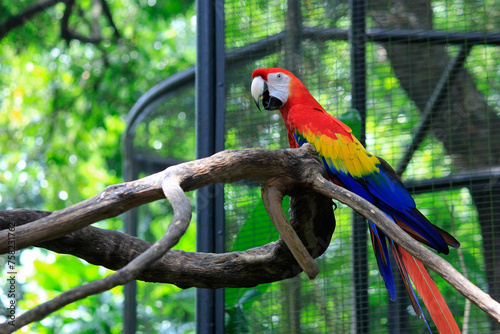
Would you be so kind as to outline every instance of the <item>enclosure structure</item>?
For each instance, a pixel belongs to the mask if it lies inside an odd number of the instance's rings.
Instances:
[[[164,80],[146,93],[131,111],[124,140],[126,159],[126,178],[132,179],[167,167],[181,161],[204,157],[224,149],[257,147],[271,149],[288,147],[286,133],[278,112],[257,111],[250,95],[251,72],[258,67],[284,67],[297,74],[326,110],[346,123],[371,152],[386,159],[399,173],[422,211],[432,222],[455,235],[462,245],[459,251],[454,250],[445,258],[481,288],[500,301],[500,214],[498,210],[500,203],[500,115],[500,4],[496,1],[396,1],[320,0],[304,1],[202,0],[197,2],[198,66]],[[330,248],[318,261],[322,272],[313,282],[305,276],[247,289],[197,290],[196,327],[200,333],[300,333],[380,333],[423,332],[426,324],[415,316],[400,282],[397,302],[390,302],[372,254],[365,221],[342,204],[335,210],[337,226]],[[277,233],[267,217],[257,184],[242,182],[237,184],[219,185],[200,190],[196,196],[197,248],[205,252],[226,252],[246,249],[276,240]],[[437,276],[433,276],[461,327],[465,323],[471,332],[489,332],[493,325],[479,309],[467,306],[464,298]],[[170,213],[159,205],[153,204],[127,214],[127,232],[153,240]],[[140,284],[138,298],[134,282],[126,287],[125,330],[133,333],[137,325],[135,315],[152,289],[151,285]],[[178,298],[195,298],[192,290],[180,291]],[[174,127],[177,131],[161,132],[165,127]]]

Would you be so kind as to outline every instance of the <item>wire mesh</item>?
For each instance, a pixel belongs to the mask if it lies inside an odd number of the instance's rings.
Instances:
[[[450,180],[448,190],[435,191],[434,181],[454,174],[475,175],[478,169],[492,170],[498,164],[496,127],[500,102],[500,51],[497,46],[475,45],[455,80],[446,85],[445,97],[430,117],[429,129],[403,174],[403,180],[433,180],[426,191],[414,196],[418,207],[435,224],[455,235],[462,245],[460,250],[452,250],[446,259],[480,287],[498,299],[500,288],[494,260],[499,257],[498,236],[498,177],[492,176],[483,183],[471,182],[466,186],[456,187]],[[359,137],[360,119],[356,111],[351,109],[351,87],[350,48],[345,30],[350,26],[348,2],[309,0],[301,3],[301,48],[286,43],[288,4],[278,1],[225,1],[226,49],[228,55],[238,48],[252,46],[264,39],[268,40],[266,52],[247,50],[248,63],[227,66],[226,85],[226,148],[262,147],[271,149],[288,147],[286,132],[278,113],[256,110],[249,92],[252,70],[261,67],[284,67],[293,52],[300,49],[300,62],[291,64],[298,70],[297,74],[325,109],[348,124]],[[344,333],[355,329],[352,279],[351,210],[341,204],[336,211],[337,227],[330,247],[318,261],[322,272],[313,282],[303,274],[293,279],[246,289],[226,289],[226,331],[230,333]],[[367,42],[367,99],[366,146],[373,153],[382,157],[395,167],[411,143],[424,111],[444,70],[459,50],[460,46],[422,40],[414,44],[409,38],[405,42],[388,40],[378,43]],[[367,29],[425,34],[437,30],[451,34],[474,31],[497,32],[500,25],[500,4],[496,1],[373,1],[367,3]],[[243,182],[225,187],[226,231],[226,251],[242,250],[276,240],[277,235],[265,212],[257,185]],[[373,256],[369,254],[368,270],[369,328],[362,331],[371,333],[426,332],[425,323],[416,317],[404,292],[398,294],[398,303],[390,302]],[[464,298],[439,277],[431,273],[445,298],[460,327],[467,325],[470,332],[489,333],[492,329],[489,318],[475,306],[466,314]],[[336,40],[320,33],[320,29],[335,31]],[[436,331],[427,314],[432,330]]]
[[[500,249],[497,245],[500,240],[499,193],[500,127],[500,53],[498,31],[500,24],[500,5],[497,0],[435,1],[425,0],[403,1],[367,1],[366,76],[367,93],[366,144],[369,151],[384,158],[394,167],[399,165],[420,209],[433,223],[452,233],[462,244],[460,250],[452,250],[446,259],[473,282],[499,300],[500,296]],[[225,4],[226,98],[225,149],[258,147],[272,149],[289,147],[280,113],[257,110],[250,95],[251,72],[258,67],[291,67],[325,109],[351,127],[355,136],[362,137],[362,121],[358,112],[352,109],[351,62],[352,47],[348,40],[348,30],[351,26],[349,2],[338,0],[277,1],[227,0]],[[303,273],[296,278],[246,289],[225,289],[226,333],[344,333],[349,331],[377,333],[426,333],[425,323],[416,317],[404,292],[399,290],[397,302],[390,302],[373,255],[368,255],[367,274],[369,304],[365,310],[369,321],[361,322],[356,318],[355,291],[353,285],[352,210],[340,203],[336,211],[337,228],[329,248],[318,260],[322,273],[312,282]],[[134,161],[136,173],[151,173],[170,164],[195,158],[194,89],[190,89],[170,95],[167,102],[152,105],[134,133]],[[225,251],[243,250],[276,240],[278,236],[265,211],[257,184],[244,181],[224,187],[226,235]],[[166,323],[180,333],[192,329],[194,319],[186,319],[182,308],[193,306],[195,292],[167,293],[164,287],[139,284],[140,331],[162,331],[154,323]],[[489,333],[496,327],[475,305],[467,314],[465,300],[439,277],[431,273],[459,324],[473,333]],[[150,241],[158,240],[171,213],[163,203],[143,207],[139,213],[139,236]],[[444,98],[431,108],[429,103],[446,68],[464,46],[472,48],[456,78],[445,85]],[[428,120],[422,139],[407,165],[400,163],[426,116]],[[475,32],[474,45],[461,38],[471,31]],[[486,37],[481,45],[481,32],[498,34]],[[185,250],[193,250],[191,245],[178,245]],[[170,318],[157,321],[168,312]],[[288,211],[286,199],[282,210]],[[297,4],[300,11],[291,13]],[[364,245],[370,253],[371,244]]]

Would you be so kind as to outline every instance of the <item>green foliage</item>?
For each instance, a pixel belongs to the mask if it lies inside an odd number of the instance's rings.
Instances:
[[[102,15],[99,20],[104,41],[98,44],[84,43],[76,40],[67,43],[60,38],[60,23],[66,5],[61,3],[46,10],[22,26],[12,31],[1,40],[0,67],[0,198],[0,210],[20,207],[49,210],[64,208],[96,194],[108,185],[122,182],[122,159],[121,138],[125,128],[126,116],[132,106],[145,91],[161,80],[195,63],[195,34],[194,1],[146,1],[114,0],[108,2],[121,38],[114,38],[113,29]],[[21,252],[20,272],[23,280],[18,286],[21,294],[19,305],[26,310],[73,287],[109,274],[110,272],[69,256],[48,254],[44,250],[35,249]],[[41,322],[27,327],[30,332],[51,333],[119,333],[122,329],[123,288],[117,288],[68,306]],[[192,291],[178,293],[180,289],[149,284],[145,293],[153,297],[141,304],[144,326],[151,332],[171,332],[174,327],[180,332],[189,332],[194,320],[194,300]],[[162,125],[164,133],[156,139],[167,145],[174,137],[185,144],[177,150],[194,152],[194,134],[187,136],[180,129],[186,127],[177,116],[176,130],[172,128],[171,120]],[[89,25],[92,1],[77,1],[75,6],[84,17],[79,17],[75,8],[70,20],[70,27],[83,35],[90,35]],[[20,12],[37,1],[25,0],[1,3],[0,22],[4,22],[9,16]],[[193,250],[195,239],[193,226],[182,240],[184,249]],[[105,228],[122,229],[123,222],[119,217],[97,224]],[[167,228],[168,216],[160,222],[152,224],[154,239]],[[176,156],[186,159],[194,159],[194,154],[187,155],[177,152]],[[194,128],[194,120],[184,117]],[[159,129],[152,134],[160,135]]]
[[[361,132],[361,118],[359,112],[355,109],[349,109],[349,111],[338,116],[337,118],[345,124],[351,128],[353,134],[358,138],[360,138]]]

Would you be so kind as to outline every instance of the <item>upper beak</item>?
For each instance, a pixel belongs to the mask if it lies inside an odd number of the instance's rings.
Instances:
[[[266,82],[263,80],[261,76],[258,76],[253,79],[251,87],[251,93],[255,103],[259,110],[261,112],[259,100],[260,102],[260,97],[268,90],[268,86]]]
[[[253,79],[251,87],[251,93],[255,103],[260,111],[260,106],[259,102],[261,96],[263,96],[262,103],[263,109],[268,110],[277,110],[283,107],[284,104],[282,100],[277,97],[270,95],[268,83],[261,78],[263,77],[258,76]]]

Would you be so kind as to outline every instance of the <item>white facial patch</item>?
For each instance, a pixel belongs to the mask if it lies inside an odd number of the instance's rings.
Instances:
[[[270,73],[267,77],[267,81],[268,85],[269,95],[278,98],[284,104],[286,103],[289,95],[289,87],[290,77],[283,73]]]

